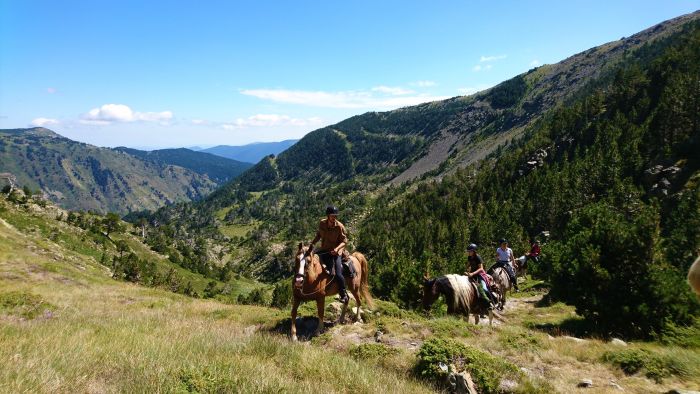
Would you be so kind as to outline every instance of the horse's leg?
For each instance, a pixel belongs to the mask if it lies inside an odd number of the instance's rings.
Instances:
[[[357,288],[353,288],[351,291],[356,300],[357,310],[355,318],[356,323],[357,322],[362,322],[360,311],[361,307],[361,303],[360,298],[359,291]]]
[[[319,335],[324,327],[324,319],[325,301],[325,297],[320,297],[315,301],[317,302],[318,324],[318,325],[313,335],[314,336],[315,336]]]
[[[488,314],[489,322],[489,326],[492,327],[493,315],[493,311],[490,309],[489,308]]]
[[[291,331],[290,336],[293,341],[297,341],[296,328],[296,322],[298,307],[300,303],[300,300],[295,297],[293,297],[293,302],[291,314]]]
[[[349,301],[344,303],[343,304],[340,317],[339,317],[338,321],[340,324],[344,324],[345,322],[345,317]]]
[[[478,325],[480,320],[480,316],[478,312],[476,312],[474,313],[475,325]],[[467,323],[469,319],[468,316],[469,313],[467,313]]]

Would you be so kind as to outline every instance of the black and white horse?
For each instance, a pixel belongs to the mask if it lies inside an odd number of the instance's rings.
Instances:
[[[426,276],[424,278],[423,301],[423,305],[426,310],[442,295],[445,297],[449,314],[464,315],[468,321],[470,312],[474,314],[475,324],[479,324],[480,314],[489,314],[489,324],[492,325],[493,316],[493,312],[485,308],[483,303],[480,301],[476,284],[469,280],[468,276],[450,274],[431,279]]]

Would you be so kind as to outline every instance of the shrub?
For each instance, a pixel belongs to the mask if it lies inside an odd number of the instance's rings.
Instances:
[[[626,349],[621,351],[612,351],[606,352],[603,356],[603,360],[612,364],[619,368],[628,375],[632,375],[643,371],[645,376],[653,380],[658,383],[661,383],[663,379],[672,375],[689,376],[689,370],[684,364],[672,357],[665,355],[656,354],[644,349]]]
[[[39,296],[23,291],[10,291],[12,292],[0,293],[0,313],[16,316],[26,319],[32,319],[37,317],[46,311],[50,311],[54,309],[53,305],[46,302]]]
[[[290,303],[292,296],[292,288],[291,284],[289,280],[284,280],[275,284],[272,294],[271,306],[278,308],[286,308]]]
[[[515,365],[509,362],[452,339],[433,338],[425,342],[420,349],[417,356],[417,361],[414,371],[420,377],[442,385],[448,375],[439,366],[439,362],[447,365],[454,364],[458,370],[465,369],[470,373],[478,391],[482,393],[498,393],[501,379],[506,378],[518,381],[521,377],[521,373]]]
[[[550,246],[553,264],[552,295],[576,307],[577,312],[596,327],[603,336],[618,335],[647,338],[661,333],[667,322],[672,321],[685,325],[691,323],[693,316],[698,310],[698,301],[688,299],[688,292],[684,282],[684,275],[661,259],[659,251],[658,210],[638,201],[623,209],[614,208],[603,202],[592,205],[577,212],[568,224],[562,241]]]

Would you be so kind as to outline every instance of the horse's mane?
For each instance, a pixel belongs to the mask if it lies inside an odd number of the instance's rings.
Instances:
[[[448,302],[451,301],[454,312],[461,311],[469,311],[475,299],[475,291],[469,279],[469,277],[461,275],[450,274],[437,279],[443,284],[443,291],[451,291],[453,296],[449,298]]]

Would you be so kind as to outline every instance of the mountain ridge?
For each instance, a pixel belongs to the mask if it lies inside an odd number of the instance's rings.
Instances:
[[[11,173],[19,184],[34,190],[41,190],[48,198],[66,208],[72,209],[93,210],[100,212],[112,211],[122,213],[147,209],[156,209],[168,203],[200,199],[215,189],[217,184],[206,175],[178,166],[147,161],[132,155],[71,140],[45,128],[0,129],[0,172]]]
[[[258,163],[263,158],[271,154],[276,156],[297,142],[297,138],[275,142],[257,142],[239,146],[223,145],[219,145],[212,147],[198,150],[204,152],[231,159],[254,164]]]

